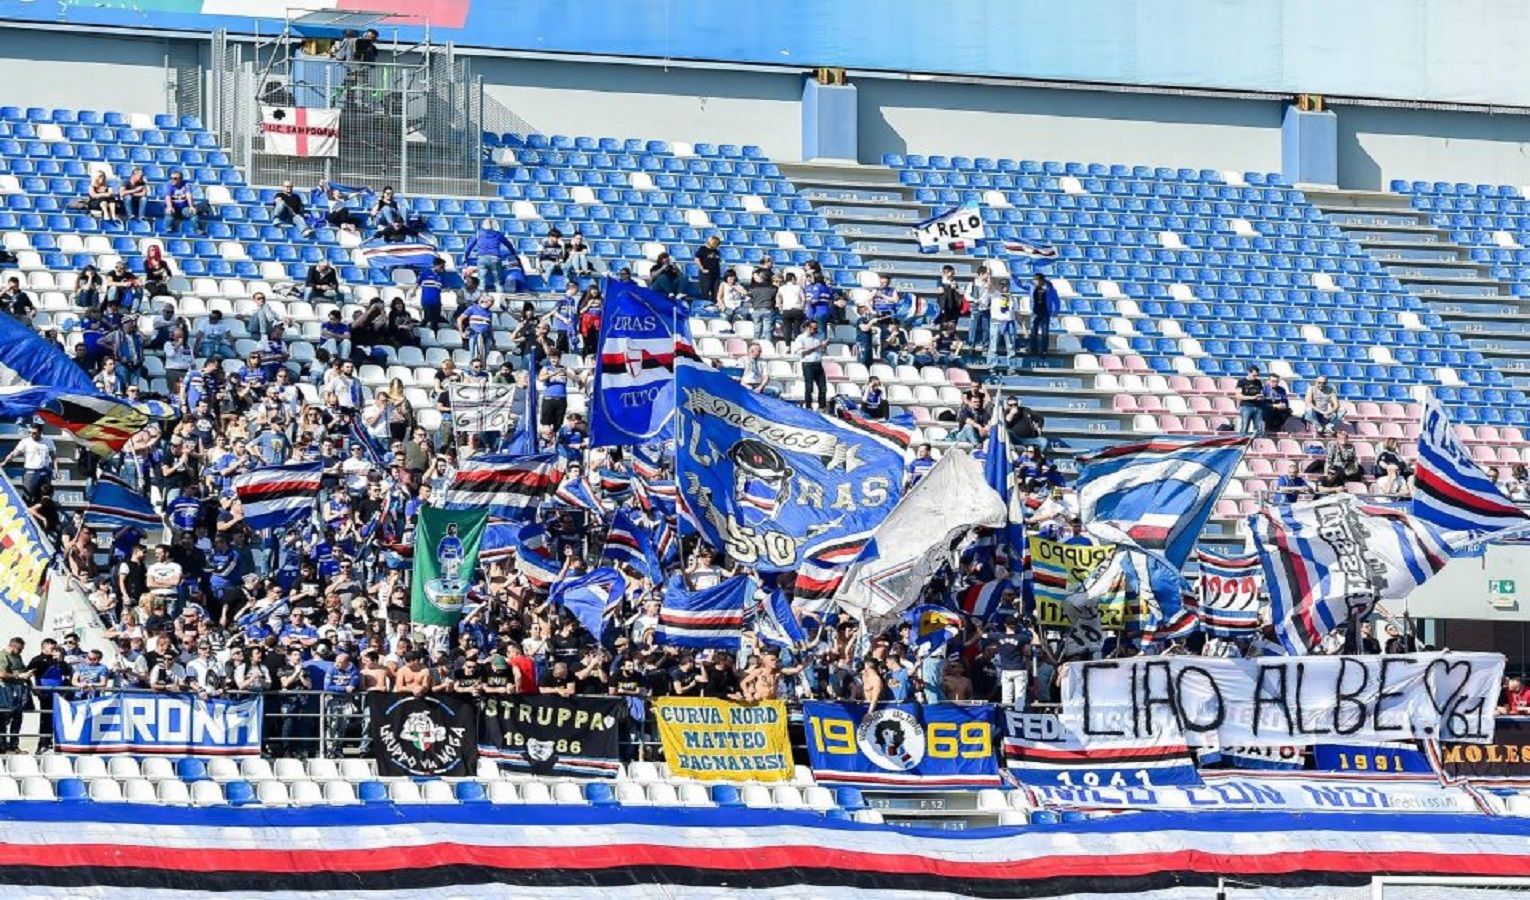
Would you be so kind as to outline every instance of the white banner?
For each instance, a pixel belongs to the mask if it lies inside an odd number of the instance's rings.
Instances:
[[[1355,812],[1463,813],[1480,814],[1481,810],[1467,791],[1459,788],[1446,788],[1431,780],[1403,780],[1357,784],[1353,782],[1249,777],[1209,780],[1203,785],[1165,786],[1143,786],[1139,784],[1030,788],[1033,799],[1041,806],[1100,809],[1228,811],[1236,810]]]
[[[447,385],[452,414],[453,430],[457,432],[512,432],[516,426],[521,409],[515,385],[484,382],[470,383],[454,382]]]
[[[980,210],[974,206],[947,211],[917,224],[914,228],[921,252],[929,253],[958,250],[970,250],[986,241],[986,229]]]
[[[261,132],[264,137],[264,151],[269,154],[304,157],[334,157],[339,155],[340,121],[340,109],[261,106]]]
[[[1062,678],[1063,720],[1089,744],[1149,739],[1165,731],[1183,733],[1190,746],[1244,745],[1249,746],[1302,745],[1339,741],[1445,740],[1486,744],[1493,739],[1494,710],[1505,666],[1503,655],[1482,653],[1430,653],[1409,655],[1219,659],[1196,657],[1144,657],[1065,665]]]

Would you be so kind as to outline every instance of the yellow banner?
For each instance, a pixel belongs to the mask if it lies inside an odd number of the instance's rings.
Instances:
[[[777,700],[746,704],[707,698],[660,698],[654,706],[664,753],[670,770],[675,776],[705,780],[730,781],[788,781],[794,772],[787,728],[787,712],[784,702]]]
[[[1070,624],[1064,609],[1064,601],[1097,567],[1108,562],[1115,551],[1115,544],[1069,544],[1038,537],[1030,537],[1036,622],[1042,627],[1067,628]],[[1102,628],[1112,631],[1121,631],[1125,607],[1125,590],[1124,585],[1112,595],[1100,602]]]

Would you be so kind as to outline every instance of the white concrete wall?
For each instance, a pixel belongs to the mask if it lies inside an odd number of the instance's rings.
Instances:
[[[1272,172],[1280,169],[1280,109],[1278,103],[1133,94],[881,80],[862,77],[856,80],[861,95],[860,150],[862,162],[879,162],[884,153],[953,154],[999,158],[1133,164]]]
[[[1530,118],[1526,116],[1337,106],[1340,186],[1359,189],[1387,189],[1392,179],[1530,185]]]
[[[635,138],[758,145],[773,159],[798,160],[801,150],[801,77],[794,74],[734,72],[612,64],[601,65],[482,57],[472,60],[473,73],[484,78],[486,93],[544,133],[580,136]]]
[[[168,112],[165,61],[169,45],[166,41],[147,38],[113,37],[56,31],[42,31],[0,26],[0,102],[11,105],[158,113]]]

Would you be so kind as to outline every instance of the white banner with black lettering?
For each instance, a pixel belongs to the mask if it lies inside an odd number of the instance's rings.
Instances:
[[[195,695],[134,693],[125,693],[73,698],[60,695],[55,698],[54,735],[56,750],[67,753],[121,753],[171,755],[258,755],[262,749],[262,699],[259,695],[241,699],[202,698]]]
[[[1182,733],[1191,747],[1305,745],[1328,742],[1433,739],[1485,744],[1493,739],[1494,709],[1505,666],[1503,655],[1483,653],[1428,653],[1407,655],[1217,659],[1197,657],[1145,657],[1065,665],[1062,678],[1063,720],[1088,745],[1147,739],[1164,732]]]
[[[261,131],[264,138],[264,149],[267,154],[305,157],[333,157],[339,155],[341,110],[337,109],[261,106]]]
[[[964,207],[940,213],[915,225],[914,229],[921,253],[970,250],[986,241],[986,229],[980,210],[975,207]]]
[[[484,382],[448,383],[447,388],[452,414],[453,430],[457,432],[513,432],[520,413],[520,391],[515,385]]]
[[[1431,780],[1404,780],[1358,784],[1352,782],[1246,776],[1222,779],[1207,775],[1204,785],[1166,786],[1123,785],[1030,787],[1031,798],[1038,806],[1095,809],[1230,811],[1254,810],[1277,811],[1453,813],[1480,814],[1481,809],[1468,791],[1460,788],[1446,788]]]

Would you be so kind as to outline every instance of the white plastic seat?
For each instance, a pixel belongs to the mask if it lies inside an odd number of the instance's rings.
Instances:
[[[44,754],[39,761],[42,774],[53,779],[73,777],[74,773],[73,761],[70,757],[59,754]]]
[[[19,783],[13,778],[8,776],[0,777],[0,801],[11,801],[21,799],[21,791]]]
[[[141,762],[141,773],[143,777],[156,781],[176,778],[173,762],[169,758],[157,757],[150,757]]]
[[[487,784],[486,791],[489,801],[494,804],[519,804],[522,800],[522,792],[515,783],[507,781],[495,781]],[[545,792],[545,786],[535,783],[529,783],[523,787],[529,788],[534,784]],[[547,801],[529,799],[525,802],[545,802]]]
[[[791,810],[796,809],[802,809],[806,806],[801,793],[797,787],[792,785],[777,785],[772,792],[775,803],[778,808]]]
[[[272,773],[276,779],[287,782],[293,782],[306,779],[308,775],[302,760],[290,758],[280,758],[272,762]]]
[[[226,803],[221,785],[215,782],[204,780],[195,782],[191,786],[191,801],[198,806],[220,806]]]
[[[389,800],[396,804],[419,804],[423,802],[420,791],[419,785],[414,782],[406,780],[399,780],[388,783]]]
[[[977,792],[978,809],[984,811],[1000,811],[1009,808],[1004,792],[996,789],[984,789]]]
[[[96,802],[111,803],[120,803],[124,800],[122,787],[116,780],[108,778],[97,778],[90,781],[88,787],[88,792],[90,799]]]
[[[106,760],[98,756],[81,755],[75,759],[75,775],[82,779],[101,779],[111,777],[108,772]]]
[[[614,787],[615,800],[624,806],[646,806],[651,805],[649,797],[644,789],[644,785],[634,782],[618,782]],[[649,789],[661,786],[657,784],[648,785]]]
[[[423,802],[433,804],[455,804],[457,801],[451,785],[443,780],[433,780],[425,782],[421,786],[421,797]]]
[[[563,781],[555,784],[552,789],[552,801],[561,805],[585,805],[587,802],[582,789],[580,785],[572,782]]]
[[[219,783],[242,779],[242,777],[238,763],[232,759],[220,757],[216,757],[207,761],[206,768],[208,777]]]
[[[177,779],[159,781],[156,786],[156,797],[160,803],[178,805],[189,805],[192,801],[191,790],[186,783]]]
[[[647,785],[647,800],[651,805],[660,806],[677,806],[686,805],[680,800],[676,785],[668,782]]]
[[[317,757],[307,760],[306,770],[308,777],[313,780],[322,782],[342,778],[340,770],[336,760],[322,757]]]
[[[290,805],[291,800],[287,783],[273,780],[259,783],[257,787],[257,799],[261,805],[277,807]]]
[[[244,779],[252,782],[270,780],[274,777],[270,761],[261,757],[250,757],[241,760],[240,765],[241,774]]]
[[[53,801],[57,799],[52,781],[40,775],[25,776],[21,781],[21,792],[23,799],[38,801]]]
[[[768,787],[757,784],[747,784],[740,790],[740,798],[746,807],[760,809],[766,809],[773,808],[776,804]]]
[[[677,791],[678,801],[681,805],[688,806],[708,807],[714,805],[706,786],[698,783],[690,782],[678,784]]]
[[[324,782],[323,789],[325,802],[331,805],[352,805],[358,803],[355,786],[349,781],[335,779]]]
[[[325,803],[325,797],[319,784],[309,780],[296,781],[290,785],[290,795],[292,804],[296,806],[313,806]]]
[[[803,799],[808,808],[818,811],[824,811],[837,808],[838,805],[832,793],[825,787],[814,785],[803,788]]]
[[[40,774],[40,768],[37,757],[29,754],[22,754],[6,758],[5,767],[9,775],[16,778],[23,778]]]
[[[114,756],[109,762],[107,769],[110,776],[124,781],[128,779],[141,777],[141,771],[138,761],[132,757],[122,756]]]
[[[641,784],[646,784],[663,780],[663,777],[655,763],[644,761],[635,761],[628,764],[627,774],[630,779]]]
[[[131,803],[154,803],[157,799],[155,785],[144,778],[131,778],[122,783],[124,799]]]

